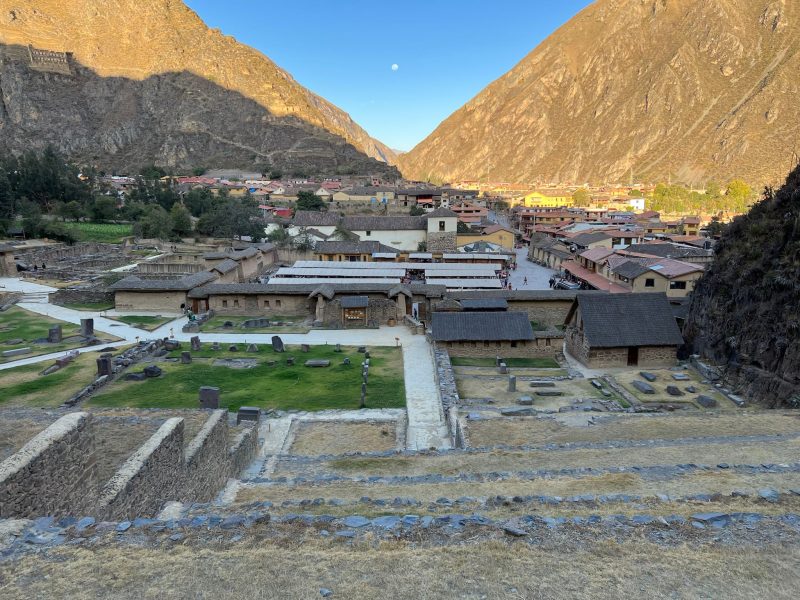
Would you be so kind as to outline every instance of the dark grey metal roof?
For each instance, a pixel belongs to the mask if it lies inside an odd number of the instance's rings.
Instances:
[[[576,302],[581,314],[585,335],[590,346],[597,348],[641,346],[677,346],[683,344],[683,339],[674,317],[672,308],[665,294],[661,293],[602,294],[587,294],[579,293]],[[572,317],[573,309],[567,319]]]
[[[447,292],[446,296],[457,300],[468,299],[501,298],[511,301],[545,301],[574,300],[577,294],[577,291],[567,290],[549,290],[481,290],[453,291]]]
[[[333,212],[305,211],[296,211],[291,222],[296,226],[304,227],[337,226],[341,222],[342,218],[340,214]]]
[[[455,341],[518,341],[534,339],[533,331],[526,312],[433,312],[431,326],[433,339],[440,342]]]
[[[574,244],[580,246],[587,246],[590,244],[612,239],[612,234],[601,232],[594,232],[592,233],[584,233],[576,236],[570,239],[565,240],[565,243],[570,244]]]
[[[647,272],[651,269],[635,261],[627,261],[610,270],[615,273],[627,279],[634,279]]]
[[[223,274],[230,272],[234,270],[238,267],[238,263],[234,260],[228,258],[223,260],[214,266],[213,269]]]
[[[493,310],[508,310],[508,302],[503,298],[477,298],[475,299],[464,299],[460,301],[460,303],[464,310],[470,311]]]
[[[398,253],[400,250],[386,246],[375,240],[361,241],[333,241],[330,240],[317,242],[314,249],[315,254],[371,254],[377,252],[389,252]]]
[[[178,279],[141,279],[136,276],[129,276],[109,286],[109,289],[113,291],[188,291],[208,283],[217,279],[217,275],[207,271],[202,271],[194,274],[185,276]]]
[[[343,308],[366,308],[368,304],[369,298],[366,296],[345,296],[340,299],[340,303]]]
[[[395,283],[380,283],[316,284],[280,284],[241,283],[239,284],[216,284],[206,285],[192,290],[189,294],[189,298],[204,298],[214,295],[236,294],[245,295],[303,295],[307,296],[321,294],[327,297],[332,297],[337,294],[360,293],[383,293],[390,297],[394,297],[403,290],[407,290],[413,294],[436,298],[443,298],[447,287],[440,285],[416,284],[412,283],[406,286],[400,286]]]
[[[367,216],[354,215],[350,216],[345,216],[342,220],[342,226],[351,231],[385,231],[408,230],[426,230],[427,226],[425,217],[400,216]]]

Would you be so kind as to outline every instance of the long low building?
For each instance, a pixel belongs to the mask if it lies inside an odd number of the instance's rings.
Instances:
[[[333,268],[337,269],[360,270],[385,269],[399,269],[420,271],[445,270],[465,270],[467,271],[476,269],[500,271],[502,267],[500,265],[485,263],[438,263],[412,262],[383,263],[365,262],[349,262],[335,263],[335,267],[331,262],[323,261],[319,261],[301,260],[296,262],[292,268],[329,269]]]
[[[280,269],[270,278],[293,277],[346,277],[401,278],[406,275],[406,269],[390,268],[360,269],[320,268],[285,267]]]
[[[331,283],[342,284],[365,283],[375,284],[382,283],[397,284],[401,283],[401,277],[338,277],[331,276],[327,277],[278,277],[270,278],[269,283],[276,285],[292,285],[300,283],[311,284],[320,284]]]

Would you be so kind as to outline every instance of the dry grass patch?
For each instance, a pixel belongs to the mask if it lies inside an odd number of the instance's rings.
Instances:
[[[474,447],[501,445],[531,445],[549,443],[582,442],[601,442],[611,440],[673,439],[699,437],[792,434],[800,432],[800,415],[764,412],[759,414],[682,415],[614,415],[597,418],[593,426],[574,426],[555,418],[537,418],[511,417],[467,421],[470,445]]]
[[[66,547],[0,564],[0,595],[10,600],[51,597],[132,599],[153,598],[279,598],[283,600],[318,598],[320,588],[330,588],[339,599],[358,600],[411,597],[416,600],[463,598],[576,600],[602,598],[716,598],[737,599],[794,597],[799,581],[800,550],[795,545],[733,546],[698,544],[670,547],[634,540],[621,544],[611,540],[591,541],[577,545],[565,536],[536,546],[499,539],[437,547],[401,542],[346,545],[309,536],[296,542],[270,543],[254,538],[236,544],[202,548],[187,546],[152,548],[107,544],[94,548]]]
[[[456,498],[467,496],[478,498],[498,495],[511,496],[541,495],[565,497],[582,494],[610,494],[621,493],[633,495],[652,496],[661,493],[678,496],[702,493],[717,493],[728,495],[736,489],[753,494],[760,488],[791,489],[800,487],[800,474],[794,473],[780,474],[768,473],[749,475],[730,472],[700,472],[661,481],[648,480],[631,473],[609,473],[593,477],[541,479],[531,481],[515,479],[498,482],[458,482],[443,484],[390,485],[345,482],[318,485],[266,486],[256,484],[243,487],[236,498],[236,504],[270,501],[277,505],[285,500],[296,500],[316,498],[338,498],[355,502],[365,495],[374,498],[389,499],[397,497],[412,497],[423,502],[432,502],[441,497]],[[319,509],[325,512],[335,507],[326,506]]]
[[[716,464],[724,462],[734,464],[789,463],[796,461],[800,447],[799,439],[767,443],[689,444],[683,446],[535,451],[508,451],[496,450],[488,452],[367,458],[363,457],[347,457],[321,463],[323,472],[331,472],[347,476],[394,475],[421,475],[432,473],[455,475],[463,473],[499,471],[543,470],[585,467],[606,468],[618,466],[672,465],[690,463]],[[279,463],[275,476],[293,476],[291,469],[285,469],[287,463]]]
[[[50,421],[27,419],[9,418],[0,413],[0,461],[4,460],[16,452],[39,433],[48,427],[51,423],[58,418],[54,415]]]
[[[517,392],[508,392],[508,378],[504,376],[500,379],[466,377],[462,378],[456,377],[456,384],[460,397],[466,399],[474,399],[489,398],[493,400],[493,405],[501,407],[515,405],[518,398],[524,395],[533,396],[535,408],[557,410],[561,407],[570,405],[573,399],[603,398],[602,394],[585,379],[566,380],[558,381],[555,388],[530,388],[529,382],[518,380],[516,386]],[[542,397],[534,395],[537,390],[554,390],[561,391],[563,395],[556,397]]]
[[[396,423],[387,421],[381,422],[352,422],[300,421],[293,425],[294,440],[289,451],[292,454],[315,456],[329,454],[342,454],[356,452],[373,452],[395,450],[397,443]]]
[[[55,362],[45,362],[12,368],[0,371],[0,404],[3,408],[24,406],[45,407],[57,407],[70,398],[78,391],[96,379],[96,358],[100,355],[94,352],[88,352],[80,355],[66,367],[46,376],[41,376],[39,373]]]

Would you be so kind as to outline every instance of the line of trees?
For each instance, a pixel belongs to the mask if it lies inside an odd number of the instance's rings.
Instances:
[[[263,238],[263,226],[257,202],[248,194],[240,198],[230,198],[224,189],[215,195],[208,189],[191,190],[182,196],[170,181],[162,181],[164,170],[151,165],[143,168],[123,202],[116,190],[107,186],[93,169],[82,169],[68,161],[51,146],[39,153],[31,151],[19,156],[0,153],[0,234],[6,234],[21,227],[27,237],[46,237],[75,242],[75,235],[66,223],[70,221],[88,220],[95,222],[133,222],[135,235],[147,238],[173,239],[197,233],[217,237],[249,236],[255,238]]]

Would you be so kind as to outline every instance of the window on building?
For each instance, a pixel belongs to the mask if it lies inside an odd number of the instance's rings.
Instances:
[[[275,304],[277,308],[280,308],[281,306],[281,300],[275,300]]]
[[[551,342],[550,338],[545,338],[545,346],[551,346]]]
[[[496,348],[501,348],[501,342],[497,341],[499,342],[496,342]]]
[[[440,232],[444,232],[445,230],[445,221],[441,220],[443,221],[439,221],[439,230]]]
[[[452,348],[453,346],[453,342],[447,342],[447,346],[448,348]]]
[[[222,306],[223,308],[227,308],[228,304],[228,301],[226,300],[222,300]]]
[[[371,236],[371,231],[369,230],[366,231],[366,236]]]
[[[645,287],[649,287],[650,288],[655,287],[655,280],[652,278],[647,278],[645,281]]]
[[[236,299],[234,301],[234,307],[237,308],[239,307],[239,301],[240,300]]]
[[[270,306],[270,301],[268,300],[264,300],[263,305],[264,303],[264,308],[269,308]]]
[[[512,348],[516,348],[517,346],[517,341],[511,341],[511,346]]]
[[[489,343],[488,341],[484,341],[484,347],[487,348],[488,348],[490,344]]]
[[[685,281],[671,281],[670,284],[670,289],[675,290],[683,290],[687,289],[687,282]]]

